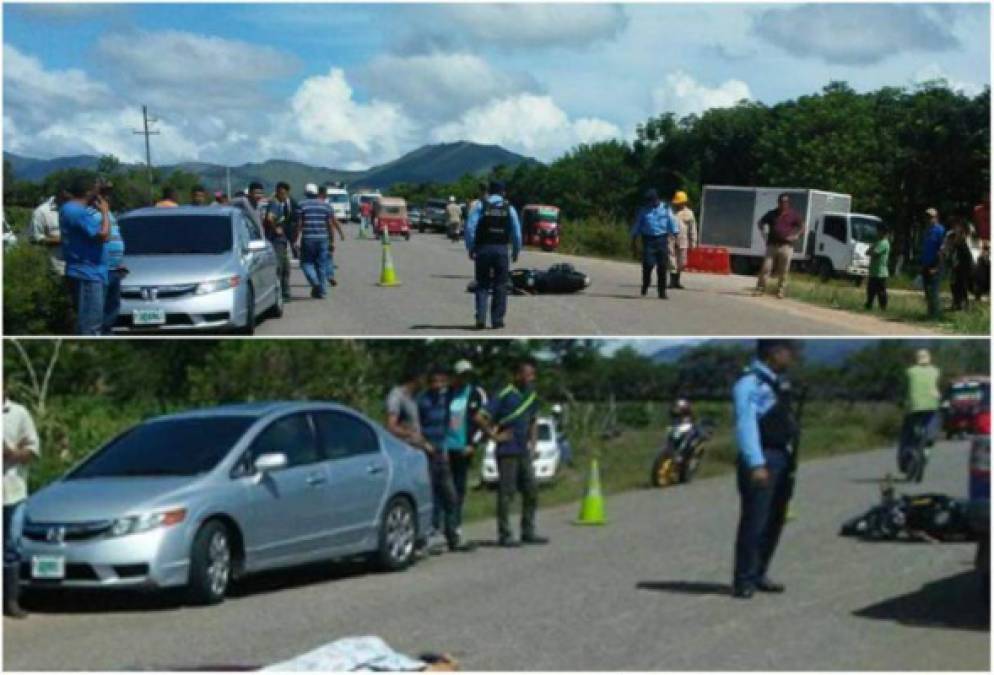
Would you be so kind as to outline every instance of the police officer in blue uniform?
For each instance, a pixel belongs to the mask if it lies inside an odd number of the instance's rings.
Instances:
[[[489,194],[470,212],[465,228],[465,245],[470,257],[475,263],[475,289],[476,329],[482,329],[486,327],[488,295],[492,294],[491,311],[491,324],[494,329],[503,328],[506,311],[509,274],[508,248],[511,248],[510,260],[516,262],[522,246],[521,227],[517,212],[505,197],[505,185],[499,181],[492,181],[489,186]]]
[[[755,592],[782,593],[785,587],[769,578],[768,569],[777,546],[785,520],[792,487],[792,458],[799,432],[791,386],[785,375],[795,358],[795,342],[788,340],[759,340],[758,355],[734,386],[735,430],[738,448],[737,479],[741,502],[741,512],[735,548],[733,596],[744,599],[751,598]]]
[[[657,285],[659,298],[667,299],[667,275],[669,256],[669,237],[679,235],[679,222],[669,206],[661,201],[656,190],[650,189],[645,194],[646,205],[640,209],[630,232],[633,257],[638,257],[636,242],[640,236],[642,240],[642,278],[641,295],[645,297],[651,284],[653,268],[657,268]]]
[[[512,537],[509,521],[510,505],[516,491],[521,493],[522,499],[521,528],[521,543],[534,545],[548,543],[548,539],[537,535],[535,529],[535,515],[537,507],[537,487],[534,471],[533,460],[537,435],[536,418],[538,403],[534,385],[536,377],[536,364],[532,361],[526,360],[519,363],[515,371],[513,383],[508,385],[494,397],[485,419],[488,424],[487,432],[496,442],[496,456],[499,480],[497,502],[498,545],[504,547],[515,547],[520,544]]]

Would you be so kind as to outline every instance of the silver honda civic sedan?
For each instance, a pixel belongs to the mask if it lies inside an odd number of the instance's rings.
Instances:
[[[237,330],[251,335],[259,318],[267,315],[278,318],[283,313],[283,297],[274,249],[240,209],[232,207],[181,207],[177,208],[144,208],[129,212],[117,219],[126,250],[122,265],[130,271],[121,282],[121,304],[114,330],[120,332],[195,330]]]
[[[222,406],[154,418],[134,426],[107,443],[58,480],[31,496],[22,510],[20,528],[13,530],[21,552],[23,585],[32,588],[161,588],[186,586],[191,603],[208,604],[222,602],[231,580],[247,573],[367,553],[383,569],[400,570],[413,563],[416,545],[429,533],[432,501],[426,457],[356,411],[330,402],[271,402]]]

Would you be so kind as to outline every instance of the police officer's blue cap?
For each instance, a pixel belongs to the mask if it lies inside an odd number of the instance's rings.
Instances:
[[[488,191],[491,194],[503,194],[506,188],[504,181],[494,180],[489,182],[489,186]]]
[[[644,194],[645,201],[650,202],[654,202],[659,200],[658,192],[654,189],[648,189]]]

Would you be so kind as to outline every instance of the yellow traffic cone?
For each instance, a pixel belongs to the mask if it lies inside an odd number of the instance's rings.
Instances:
[[[573,523],[579,525],[603,525],[607,523],[604,510],[604,499],[601,491],[598,461],[592,459],[585,495],[581,503],[579,518]]]
[[[402,284],[398,281],[392,258],[389,242],[386,235],[384,235],[382,250],[382,255],[381,276],[378,285],[386,287],[393,286],[398,286]]]

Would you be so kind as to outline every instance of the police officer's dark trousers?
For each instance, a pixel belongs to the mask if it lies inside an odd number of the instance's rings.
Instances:
[[[653,237],[647,236],[642,236],[642,295],[646,294],[651,285],[653,269],[657,268],[657,287],[659,297],[663,298],[667,297],[667,275],[669,255],[668,238],[666,234]]]
[[[20,558],[11,531],[13,516],[18,504],[3,506],[3,556],[4,560],[3,573],[3,615],[11,615],[19,612],[19,584]]]
[[[475,286],[476,323],[486,325],[488,296],[492,294],[491,307],[491,323],[495,327],[503,324],[507,305],[507,289],[509,278],[509,253],[506,245],[487,244],[477,247],[475,254]]]
[[[497,457],[499,483],[498,487],[497,504],[498,536],[500,540],[509,540],[512,535],[509,522],[510,518],[510,508],[516,491],[521,493],[522,501],[521,526],[521,536],[526,539],[535,535],[535,514],[537,506],[537,488],[532,461],[527,455],[508,455]]]
[[[435,529],[442,532],[450,546],[454,545],[457,541],[458,513],[458,499],[455,489],[447,453],[443,450],[437,449],[434,454],[429,456],[429,466],[433,497],[433,505],[432,524]]]
[[[760,486],[753,483],[750,469],[740,460],[737,472],[737,480],[741,503],[741,512],[735,548],[734,585],[736,589],[753,588],[765,577],[771,560],[777,547],[786,517],[788,503],[790,460],[788,453],[780,450],[765,450],[764,455],[770,480],[766,486]]]

